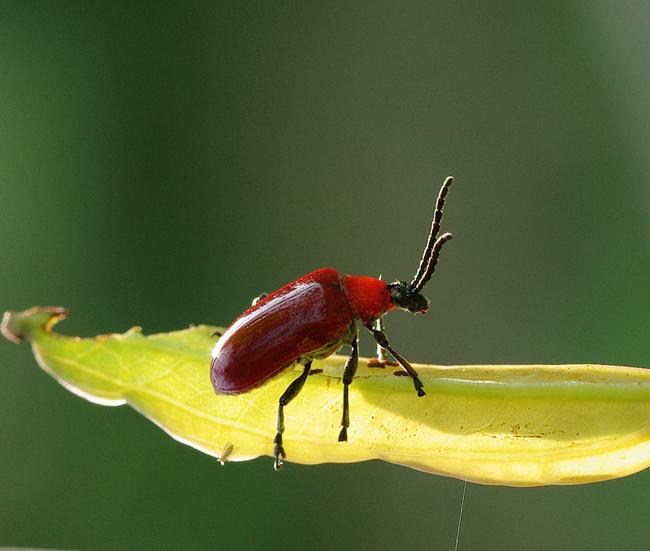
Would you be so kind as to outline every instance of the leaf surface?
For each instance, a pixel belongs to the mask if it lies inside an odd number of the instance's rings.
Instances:
[[[350,388],[351,424],[348,443],[337,442],[342,410],[341,375],[345,357],[332,356],[322,361],[315,361],[311,369],[323,371],[310,376],[300,395],[285,408],[287,461],[308,464],[331,462],[342,463],[379,459],[425,471],[480,483],[519,486],[586,483],[629,475],[650,466],[650,369],[596,365],[477,365],[455,366],[416,365],[428,395],[418,399],[409,378],[395,376],[391,369],[367,368],[367,360],[361,358],[358,373]],[[2,327],[3,335],[13,341],[29,340],[40,366],[70,391],[102,405],[131,405],[178,440],[225,461],[245,460],[272,453],[278,398],[301,369],[289,368],[254,391],[240,395],[215,395],[210,382],[210,352],[217,338],[211,336],[216,328],[202,325],[174,332],[144,336],[138,327],[127,332],[90,338],[68,337],[51,332],[52,325],[69,314],[63,308],[36,308],[20,313],[6,312]]]

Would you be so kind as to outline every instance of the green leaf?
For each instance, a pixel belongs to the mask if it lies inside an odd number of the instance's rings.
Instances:
[[[301,394],[286,408],[285,447],[288,461],[307,464],[330,462],[343,463],[379,459],[425,471],[481,483],[520,486],[586,483],[628,475],[650,466],[650,369],[595,365],[446,366],[416,365],[428,395],[417,399],[410,378],[394,376],[391,369],[368,368],[363,358],[350,392],[351,424],[348,443],[337,443],[341,414],[342,394],[341,375],[345,357],[334,356],[314,363],[312,369],[324,371],[310,376]],[[3,335],[13,341],[29,340],[40,366],[71,391],[99,404],[112,405],[129,404],[178,440],[223,460],[238,461],[271,454],[278,398],[300,370],[288,369],[256,390],[238,396],[214,395],[209,376],[214,327],[198,326],[169,333],[143,336],[140,329],[92,338],[65,337],[50,331],[54,324],[68,315],[63,308],[36,308],[20,313],[6,312],[2,326]]]

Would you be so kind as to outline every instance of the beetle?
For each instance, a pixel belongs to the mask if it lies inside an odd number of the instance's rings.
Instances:
[[[343,411],[338,441],[346,441],[349,424],[349,390],[358,366],[358,343],[357,320],[372,334],[380,350],[387,350],[411,378],[418,396],[426,395],[416,369],[390,345],[381,325],[381,316],[397,308],[417,314],[428,312],[429,301],[420,293],[434,272],[442,246],[453,237],[451,233],[438,234],[446,197],[453,180],[451,176],[444,181],[437,198],[430,233],[416,273],[412,280],[387,283],[380,279],[363,276],[343,276],[329,268],[315,270],[267,295],[262,295],[253,301],[253,305],[238,316],[219,339],[212,350],[211,381],[216,394],[241,394],[261,385],[272,376],[297,363],[303,366],[302,374],[289,385],[278,401],[277,430],[273,443],[274,468],[279,471],[286,456],[283,445],[284,421],[284,407],[299,394],[309,374],[313,359],[322,359],[336,352],[344,345],[351,345],[351,352],[343,371]],[[379,363],[385,363],[381,353]]]

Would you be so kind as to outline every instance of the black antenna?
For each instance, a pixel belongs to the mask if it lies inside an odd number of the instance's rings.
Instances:
[[[452,234],[447,232],[436,239],[431,252],[425,273],[423,275],[415,284],[411,289],[412,292],[420,291],[426,284],[431,277],[435,270],[440,251],[446,242],[452,239]]]
[[[441,188],[437,200],[431,230],[419,265],[416,273],[413,279],[409,285],[409,289],[413,291],[417,291],[421,290],[434,272],[440,250],[443,244],[451,238],[451,234],[445,234],[437,239],[437,234],[440,228],[440,223],[442,218],[446,195],[453,181],[453,177],[449,176],[445,180]]]

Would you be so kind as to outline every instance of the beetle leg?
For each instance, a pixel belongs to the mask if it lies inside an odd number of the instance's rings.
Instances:
[[[395,366],[399,365],[398,363],[390,360],[388,356],[387,351],[385,348],[378,344],[377,345],[377,358],[369,358],[367,365],[372,368],[383,368],[387,366]],[[383,333],[384,331],[383,317],[379,317],[374,323],[374,329],[375,329]]]
[[[284,422],[284,408],[292,399],[296,397],[303,387],[306,380],[309,374],[312,362],[310,360],[304,364],[303,373],[296,379],[292,382],[279,399],[279,403],[277,421],[277,432],[274,441],[274,466],[275,470],[281,469],[283,465],[283,460],[286,456],[283,446],[283,442],[282,435],[285,429]]]
[[[391,354],[404,369],[413,380],[414,386],[419,398],[426,394],[423,389],[423,385],[416,371],[405,358],[404,358],[391,347],[385,334],[383,331],[378,330],[371,326],[366,326],[367,328],[372,334],[378,344],[389,351]]]
[[[351,344],[352,352],[345,365],[342,379],[343,385],[343,411],[341,423],[342,428],[339,435],[338,440],[340,442],[347,441],[347,429],[350,425],[349,416],[349,386],[352,382],[358,366],[358,336],[355,334]]]
[[[385,363],[387,360],[387,350],[379,344],[377,344],[377,360],[381,363]],[[383,317],[379,317],[375,322],[374,328],[382,333],[384,330]]]
[[[269,295],[269,293],[263,292],[258,296],[253,299],[251,303],[252,306],[256,305],[261,300]]]

